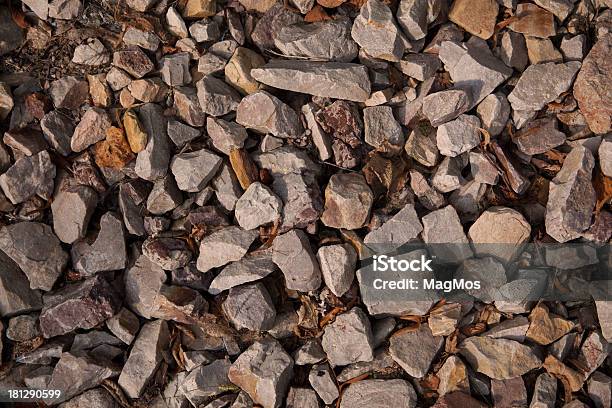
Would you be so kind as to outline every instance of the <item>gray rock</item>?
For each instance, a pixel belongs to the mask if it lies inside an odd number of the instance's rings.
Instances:
[[[185,38],[189,36],[186,24],[179,12],[171,5],[166,12],[166,22],[168,27],[168,31],[177,37],[181,38]]]
[[[134,170],[139,177],[149,181],[154,181],[165,176],[167,172],[170,159],[169,144],[166,129],[166,121],[163,115],[163,110],[159,105],[148,103],[141,106],[138,110],[138,115],[142,125],[143,129],[148,136],[147,144],[144,150],[138,153]]]
[[[608,376],[598,371],[597,371],[591,375],[587,385],[588,395],[598,408],[603,408],[610,407],[612,403],[612,379]]]
[[[495,406],[517,407],[520,406],[526,407],[528,402],[527,397],[527,391],[523,379],[520,377],[502,380],[491,380],[491,396]]]
[[[484,98],[477,108],[477,114],[481,121],[483,128],[492,136],[497,136],[503,131],[507,122],[511,111],[510,106],[504,94],[500,93],[494,93],[496,94],[491,94]]]
[[[140,328],[140,323],[138,317],[128,309],[122,308],[118,313],[106,321],[106,325],[111,332],[124,343],[128,345],[131,344]]]
[[[20,47],[25,37],[22,29],[16,24],[11,15],[9,8],[3,8],[0,12],[0,55],[4,55]]]
[[[197,192],[203,189],[217,172],[223,160],[218,156],[205,149],[201,150],[178,154],[173,157],[170,168],[175,178],[178,188],[184,191],[191,192]]]
[[[315,364],[320,362],[326,358],[326,356],[319,341],[314,339],[308,341],[303,345],[295,351],[293,356],[296,365],[304,365]]]
[[[165,270],[172,270],[184,267],[191,261],[192,253],[187,243],[181,238],[163,237],[149,237],[142,245],[142,253],[153,262]]]
[[[259,404],[266,408],[274,408],[280,406],[285,397],[288,387],[293,375],[293,360],[285,351],[278,341],[268,338],[256,342],[243,352],[229,369],[228,376],[231,382],[235,384],[247,392],[254,402]]]
[[[3,227],[0,231],[0,249],[18,265],[28,278],[32,289],[50,290],[63,271],[68,261],[68,256],[61,247],[59,241],[50,227],[44,224],[33,222],[21,222]]]
[[[214,279],[211,283],[208,292],[214,295],[221,293],[223,291],[242,284],[255,281],[263,278],[275,271],[276,267],[272,260],[272,249],[252,252],[238,261],[232,263],[225,267]]]
[[[6,119],[12,110],[14,106],[14,102],[10,87],[7,84],[0,82],[0,120]]]
[[[409,170],[410,176],[410,186],[413,191],[422,205],[429,210],[434,210],[442,207],[445,203],[444,196],[431,186],[422,174],[414,169]]]
[[[524,345],[512,340],[502,339],[498,339],[487,337],[469,337],[460,344],[459,348],[459,352],[469,363],[475,370],[484,374],[491,378],[501,380],[515,378],[541,366],[542,362],[533,349],[528,346]]]
[[[179,391],[195,406],[204,406],[203,403],[211,398],[221,394],[223,389],[232,386],[228,378],[228,373],[231,363],[226,359],[218,359],[210,364],[202,365],[191,371],[179,385]]]
[[[146,204],[147,210],[153,214],[160,215],[173,210],[182,203],[182,195],[177,186],[172,176],[168,176],[164,178],[156,181],[147,199],[147,203]]]
[[[508,95],[508,100],[515,111],[536,111],[541,109],[547,104],[555,99],[570,88],[581,66],[579,62],[573,61],[559,64],[553,63],[548,63],[533,65],[529,66],[522,74],[512,92]]]
[[[321,167],[313,161],[305,151],[292,146],[283,146],[276,149],[271,152],[253,155],[254,160],[260,168],[264,168],[270,171],[272,176],[294,173],[308,173],[316,175],[321,173]]]
[[[444,342],[444,337],[440,336],[433,336],[428,325],[422,324],[417,331],[401,332],[391,336],[389,346],[389,351],[393,359],[412,377],[421,378],[425,376],[429,370],[432,362],[443,346]]]
[[[217,22],[213,20],[204,19],[192,24],[189,28],[189,32],[192,38],[199,43],[204,42],[217,40],[221,34],[219,26]]]
[[[89,95],[89,89],[87,81],[80,80],[72,76],[65,76],[60,79],[52,82],[49,88],[49,93],[55,107],[55,108],[78,109],[85,101]]]
[[[92,66],[96,67],[102,65],[106,65],[111,60],[108,52],[100,40],[96,38],[88,38],[86,42],[80,45],[75,48],[72,60],[73,63],[83,65]]]
[[[430,2],[423,0],[401,0],[397,12],[397,17],[398,23],[410,41],[422,40],[427,34],[428,24],[434,21],[437,16],[430,7],[430,3],[434,8],[437,2]]]
[[[100,408],[119,408],[120,406],[111,395],[110,393],[103,388],[94,388],[79,395],[60,405],[59,408],[79,408],[92,407],[94,406]]]
[[[521,343],[524,342],[526,333],[530,323],[526,317],[522,316],[518,316],[514,318],[506,320],[494,326],[489,330],[483,333],[483,336],[499,339],[504,339],[513,340]]]
[[[337,245],[324,246],[320,248],[317,253],[317,258],[320,265],[321,272],[326,285],[337,297],[343,296],[349,289],[353,281],[355,274],[355,270],[357,262],[357,253],[350,244],[335,244]]]
[[[127,270],[124,278],[126,295],[125,298],[126,304],[132,310],[144,318],[150,319],[156,310],[156,299],[166,278],[166,275],[163,269],[149,260],[146,256],[142,255],[137,258],[134,265]]]
[[[332,404],[339,396],[339,391],[335,381],[335,374],[333,374],[328,364],[319,364],[312,367],[309,373],[309,382],[318,395],[324,402],[326,404]]]
[[[547,233],[559,242],[565,242],[577,238],[590,226],[592,211],[596,202],[595,192],[591,183],[591,177],[594,164],[594,158],[590,151],[583,147],[579,146],[574,148],[566,158],[561,169],[550,184],[545,222]]]
[[[549,353],[560,361],[564,361],[567,356],[573,351],[575,342],[578,335],[577,333],[568,333],[560,339],[550,345],[548,348]]]
[[[149,51],[156,51],[160,44],[160,40],[158,36],[154,33],[146,31],[130,26],[127,29],[123,35],[123,42],[130,45],[138,46],[145,49]]]
[[[211,184],[212,185],[211,194],[214,193],[221,206],[228,211],[233,211],[237,202],[241,196],[243,192],[242,188],[235,174],[230,165],[223,163],[220,170],[215,178],[212,179]]]
[[[114,288],[102,276],[98,275],[77,283],[69,284],[58,290],[47,295],[44,300],[44,307],[39,317],[40,330],[45,338],[49,338],[68,333],[78,328],[85,329],[91,329],[116,314],[120,308],[121,300]]]
[[[30,289],[28,280],[25,275],[20,270],[17,264],[10,259],[1,249],[0,252],[0,316],[7,317],[23,313],[28,313],[42,308],[42,299],[39,291]]]
[[[235,210],[235,217],[241,227],[247,230],[254,229],[262,225],[274,222],[281,216],[282,201],[266,186],[258,182],[254,182],[249,186],[245,192],[236,203]]]
[[[309,388],[305,388],[291,387],[288,393],[287,398],[286,404],[287,408],[320,408],[320,403],[318,399],[315,391]]]
[[[440,61],[436,55],[423,53],[421,54],[408,54],[399,61],[398,66],[403,73],[419,81],[423,81],[434,76],[437,70],[440,69],[441,65]]]
[[[44,115],[40,123],[45,139],[53,149],[64,156],[68,155],[72,152],[71,145],[71,138],[74,132],[74,126],[71,120],[66,116],[56,110],[54,110]]]
[[[355,18],[351,32],[352,37],[366,53],[375,58],[396,62],[400,60],[405,48],[405,40],[399,28],[396,24],[392,12],[387,5],[378,0],[369,0],[360,8],[360,14]]]
[[[100,221],[100,230],[95,240],[90,244],[84,241],[80,241],[74,245],[71,252],[74,268],[86,276],[90,276],[98,272],[122,269],[126,266],[127,257],[123,227],[121,220],[117,215],[111,212],[107,212],[102,217]]]
[[[285,56],[304,57],[315,60],[319,60],[343,62],[350,62],[356,58],[358,51],[357,45],[351,37],[351,21],[347,18],[340,18],[332,20],[315,22],[313,23],[297,23],[283,26],[280,30],[274,37],[274,44]]]
[[[96,191],[91,188],[86,186],[78,185],[58,193],[51,205],[54,232],[61,241],[70,244],[85,236],[89,222],[97,204],[98,198]]]
[[[487,96],[492,93],[495,88],[509,78],[512,73],[512,69],[508,67],[491,53],[487,46],[470,43],[466,43],[458,44],[446,41],[441,44],[439,55],[440,60],[444,63],[445,69],[449,72],[454,84],[455,88],[465,90],[470,96],[470,103],[469,108],[475,106]]]
[[[603,174],[608,177],[612,177],[612,136],[607,136],[603,138],[603,139],[598,149],[598,154],[600,167]]]
[[[438,258],[454,262],[462,261],[468,258],[473,254],[468,244],[468,240],[465,234],[456,211],[452,206],[447,206],[438,210],[431,212],[422,218],[423,227],[422,238],[425,243],[430,244],[449,244],[448,246],[442,245],[436,245],[432,248],[434,253]]]
[[[317,109],[315,103],[308,103],[302,107],[302,113],[306,121],[307,128],[310,132],[310,136],[318,151],[319,157],[322,161],[328,160],[333,155],[330,137],[324,132],[320,125],[316,120],[315,115]]]
[[[138,398],[142,393],[149,380],[152,378],[163,358],[163,353],[169,345],[170,335],[167,323],[161,320],[155,320],[144,325],[139,334],[118,379],[118,383],[125,392],[131,398]]]
[[[302,230],[292,230],[284,234],[278,236],[279,239],[274,239],[273,248],[272,260],[281,270],[284,274],[286,287],[289,289],[306,292],[318,289],[321,283],[321,272],[315,256],[312,251],[307,235]]]
[[[243,147],[248,135],[246,129],[242,126],[234,122],[229,122],[224,120],[211,117],[207,117],[206,128],[208,136],[212,139],[213,146],[228,156],[233,148],[239,149]]]
[[[243,98],[237,108],[236,122],[248,128],[260,133],[269,133],[275,136],[283,138],[299,138],[303,130],[296,112],[289,106],[284,103],[279,99],[265,91],[260,91]]]
[[[0,176],[0,187],[6,197],[14,204],[19,204],[37,195],[45,199],[51,198],[54,186],[54,181],[56,174],[56,167],[52,162],[49,154],[46,150],[35,155],[24,157],[18,160]]]
[[[174,119],[169,119],[167,125],[167,132],[168,136],[176,146],[180,149],[193,140],[199,137],[202,133],[197,129],[192,127],[184,124]]]
[[[4,133],[3,141],[5,145],[13,150],[16,154],[21,155],[31,156],[49,148],[42,135],[40,132],[26,128],[15,131],[16,130],[9,131]]]
[[[422,111],[430,122],[432,126],[436,127],[444,123],[454,119],[469,109],[471,105],[470,101],[470,97],[466,91],[461,89],[451,89],[430,94],[424,97],[422,103]]]
[[[421,164],[430,167],[436,165],[439,155],[438,148],[436,144],[435,135],[434,131],[428,132],[427,130],[417,127],[411,131],[405,146],[405,150],[407,154]]]
[[[208,52],[200,57],[199,57],[197,69],[201,74],[206,75],[211,75],[218,74],[224,72],[226,66],[229,60],[212,52]]]
[[[481,183],[492,185],[496,185],[499,178],[499,171],[495,165],[493,159],[489,158],[489,154],[471,151],[469,155],[471,173],[474,181]]]
[[[374,107],[367,107],[363,109],[364,118],[365,141],[376,150],[389,153],[398,153],[404,145],[404,137],[402,128],[394,118],[392,108],[388,106],[376,106]]]
[[[113,66],[109,70],[106,75],[106,80],[109,85],[113,91],[118,91],[128,86],[131,82],[131,77],[124,71],[118,68]]]
[[[174,105],[177,110],[177,116],[182,120],[188,124],[195,127],[200,127],[204,125],[205,121],[205,114],[201,108],[196,89],[189,86],[180,86],[173,89],[174,101]]]
[[[221,116],[236,110],[240,101],[240,96],[232,87],[221,80],[209,75],[198,81],[196,85],[198,98],[202,111],[212,116]]]
[[[75,355],[67,352],[61,354],[61,357],[54,369],[47,387],[53,387],[49,389],[58,389],[62,391],[60,398],[45,401],[50,404],[57,404],[68,400],[90,389],[97,387],[106,379],[117,375],[118,371],[110,362],[104,363],[99,362],[90,357],[83,355]]]
[[[122,69],[136,78],[141,78],[143,77],[154,69],[154,65],[149,58],[140,48],[131,46],[119,51],[114,51],[112,64],[117,67]]]
[[[468,378],[468,372],[467,368],[463,362],[459,357],[453,355],[446,359],[446,360],[442,366],[436,374],[440,381],[438,388],[438,392],[440,396],[456,391],[470,392],[470,386]]]
[[[401,379],[392,379],[388,380],[380,379],[366,379],[349,385],[343,394],[342,399],[340,404],[340,408],[358,408],[399,406],[413,408],[417,406],[417,395],[412,386],[408,381]]]
[[[527,125],[520,130],[516,132],[512,140],[516,144],[520,151],[528,155],[542,154],[552,149],[565,143],[566,138],[565,134],[557,129],[557,120],[553,117],[543,117],[545,118],[535,119],[527,123]]]
[[[515,68],[519,71],[523,71],[528,64],[528,53],[524,36],[520,33],[509,30],[503,33],[501,39],[500,46],[497,53],[499,57],[507,66]]]
[[[190,84],[192,78],[189,70],[190,54],[183,52],[167,55],[160,59],[160,71],[163,81],[170,86],[178,86]]]
[[[374,199],[373,194],[362,175],[355,173],[349,173],[345,174],[334,174],[330,179],[325,191],[325,208],[321,218],[322,223],[327,226],[335,228],[356,229],[360,228],[365,225],[369,218],[370,212]]]
[[[87,110],[76,127],[71,139],[71,149],[76,152],[80,152],[92,145],[106,138],[106,132],[111,126],[111,121],[109,115],[102,109],[93,107]]]
[[[507,280],[504,266],[494,258],[490,257],[485,257],[481,258],[473,258],[467,259],[460,265],[455,274],[456,279],[461,279],[472,280],[481,282],[480,289],[476,289],[466,290],[466,293],[485,302],[490,302],[501,298],[497,289],[506,284]],[[496,326],[499,330],[503,327],[503,323]],[[510,322],[518,322],[520,318],[516,318]]]
[[[322,346],[328,357],[329,362],[333,367],[341,365],[345,365],[363,361],[370,361],[374,358],[372,344],[372,335],[370,323],[366,314],[359,307],[354,307],[348,312],[341,314],[336,317],[335,321],[326,326],[322,338]]]
[[[251,74],[257,81],[276,88],[309,94],[316,96],[362,102],[370,98],[371,86],[366,67],[358,64],[335,62],[294,61],[290,60],[272,60],[262,68],[252,69]]]
[[[320,189],[315,179],[308,175],[304,175],[296,173],[288,173],[290,174],[275,175],[272,187],[274,191],[281,199],[283,203],[281,233],[293,228],[306,228],[316,223],[323,209],[323,202],[320,193]]]
[[[436,169],[431,179],[432,186],[442,193],[446,193],[460,188],[465,183],[465,179],[463,178],[461,173],[463,168],[463,156],[456,157],[445,157]]]
[[[444,123],[438,127],[436,135],[436,141],[438,149],[442,155],[453,157],[457,156],[476,147],[480,142],[480,132],[479,130],[481,126],[480,121],[476,116],[462,114],[454,120]]]
[[[609,354],[610,346],[600,331],[592,331],[586,338],[582,344],[577,357],[577,366],[580,367],[580,371],[584,376],[585,378],[589,376],[603,364]]]
[[[229,226],[214,232],[203,238],[200,244],[200,251],[197,263],[198,270],[202,272],[206,272],[213,268],[219,267],[231,262],[238,261],[246,254],[250,246],[259,235],[257,231],[253,230],[249,231],[233,226]]]
[[[366,235],[364,239],[364,243],[374,245],[374,248],[377,244],[385,246],[385,250],[398,247],[417,237],[423,229],[415,210],[414,205],[408,203],[400,211],[379,227],[373,230]]]
[[[557,391],[557,378],[548,373],[542,373],[537,377],[532,398],[529,407],[532,408],[553,408],[555,404]]]
[[[239,329],[245,328],[254,331],[270,330],[274,324],[276,316],[276,312],[270,296],[265,286],[261,283],[256,283],[235,287],[230,289],[227,297],[221,307],[231,323]]]

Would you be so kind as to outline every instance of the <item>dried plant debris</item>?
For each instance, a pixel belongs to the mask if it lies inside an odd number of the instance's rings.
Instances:
[[[34,401],[40,406],[126,408],[486,407],[611,407],[612,379],[612,246],[612,1],[599,0],[0,0],[0,388],[60,389],[61,397]],[[414,292],[398,288],[373,289],[375,278],[433,280],[448,276],[483,285],[463,288],[458,298],[441,286]],[[398,256],[411,266],[408,271],[377,271],[381,255]]]

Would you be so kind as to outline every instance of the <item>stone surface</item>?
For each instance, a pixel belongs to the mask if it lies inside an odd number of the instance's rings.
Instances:
[[[192,253],[189,247],[185,241],[177,238],[165,237],[151,237],[144,241],[142,245],[142,249],[143,255],[147,256],[151,261],[165,270],[172,270],[184,267],[188,264],[192,257]]]
[[[411,385],[408,381],[400,379],[382,380],[384,379],[367,379],[349,385],[342,397],[340,408],[362,408],[373,407],[400,406],[413,408],[416,407],[417,401],[416,393]]]
[[[157,180],[149,194],[146,203],[146,207],[149,212],[156,215],[160,215],[175,209],[182,201],[182,195],[177,186],[172,176],[168,176],[164,178]]]
[[[56,108],[77,109],[88,98],[88,84],[85,80],[80,80],[72,76],[65,76],[50,83],[49,93],[54,105]]]
[[[498,50],[498,56],[507,66],[512,67],[520,71],[523,71],[528,63],[528,55],[524,36],[519,33],[511,31],[507,31],[502,34],[500,46]]]
[[[315,391],[309,388],[303,388],[291,387],[288,393],[286,403],[287,408],[320,408],[320,404],[317,395]]]
[[[251,74],[257,81],[276,88],[305,93],[316,96],[362,102],[370,98],[371,84],[367,74],[367,69],[362,65],[350,63],[331,62],[295,61],[273,60],[263,67],[252,70]]]
[[[84,43],[76,47],[73,55],[72,62],[78,64],[92,66],[98,66],[107,64],[110,60],[108,52],[102,43],[96,38],[90,38]]]
[[[163,110],[159,105],[148,103],[139,107],[137,114],[141,122],[144,131],[148,136],[148,140],[145,149],[139,152],[136,160],[135,171],[138,176],[149,181],[154,181],[165,176],[167,172],[170,160],[169,145],[166,130],[166,121],[162,114]]]
[[[6,119],[9,115],[14,106],[14,102],[10,87],[4,83],[0,83],[0,120]]]
[[[250,246],[258,235],[257,231],[242,230],[241,228],[230,226],[214,232],[203,239],[200,244],[200,253],[197,262],[197,267],[199,271],[206,272],[213,268],[219,267],[231,262],[238,261],[246,254]]]
[[[243,98],[237,108],[236,122],[245,127],[260,133],[268,133],[283,138],[296,138],[300,136],[302,132],[302,127],[298,119],[297,113],[290,107],[274,96],[265,91],[260,91]]]
[[[128,269],[124,277],[126,297],[126,304],[135,312],[141,316],[150,319],[156,310],[156,299],[166,278],[164,270],[156,264],[152,262],[145,256],[141,255],[137,259],[132,267]]]
[[[70,244],[85,236],[90,219],[93,214],[98,200],[97,193],[92,188],[84,186],[74,186],[65,191],[60,191],[56,196],[51,206],[53,217],[54,232],[62,242]]]
[[[529,60],[531,64],[537,64],[549,62],[563,62],[563,58],[560,52],[555,47],[550,39],[542,39],[535,37],[526,37],[526,44],[528,51]]]
[[[6,196],[14,205],[25,201],[36,195],[46,199],[50,198],[54,187],[54,179],[56,175],[56,167],[51,161],[50,155],[47,151],[43,151],[35,155],[22,158],[18,160],[0,176],[0,187]]]
[[[114,52],[112,61],[113,65],[124,70],[134,77],[139,78],[143,77],[154,69],[153,64],[147,55],[138,47],[128,47],[122,50]]]
[[[436,165],[439,157],[439,151],[436,143],[435,134],[432,129],[421,129],[417,127],[410,133],[405,146],[406,153],[421,164],[430,167]]]
[[[473,1],[467,0],[454,1],[448,15],[450,21],[454,22],[468,32],[485,40],[491,37],[494,31],[498,10],[498,3],[494,0],[477,0]]]
[[[393,115],[392,108],[387,106],[377,106],[373,107],[364,108],[364,123],[365,141],[376,150],[389,153],[398,153],[404,145],[404,135],[401,127],[395,119]]]
[[[574,148],[566,158],[562,168],[550,184],[545,222],[547,233],[559,242],[565,242],[579,237],[581,232],[585,230],[590,226],[592,210],[595,204],[595,193],[590,180],[595,161],[590,151],[583,147],[579,146]]]
[[[181,52],[163,57],[160,61],[160,71],[163,81],[170,86],[177,86],[189,84],[192,79],[189,69],[190,55],[184,52]]]
[[[106,321],[106,325],[111,332],[125,344],[130,345],[133,341],[140,328],[140,323],[138,317],[127,308],[122,308],[118,313]]]
[[[45,338],[49,338],[68,333],[78,328],[85,329],[90,329],[110,318],[120,309],[121,300],[118,294],[108,281],[99,276],[95,276],[81,282],[68,285],[61,289],[46,296],[44,300],[44,307],[39,318],[41,332]]]
[[[389,351],[393,359],[412,377],[421,378],[429,371],[432,362],[443,346],[445,339],[441,336],[433,336],[428,325],[424,324],[416,331],[400,332],[391,336],[389,346]]]
[[[240,96],[234,89],[223,81],[209,75],[198,81],[196,85],[198,98],[202,111],[212,116],[221,116],[237,109],[240,100]]]
[[[279,235],[277,240],[274,241],[273,248],[272,260],[282,271],[285,277],[285,283],[288,289],[296,290],[306,292],[318,289],[321,283],[321,272],[318,263],[309,243],[307,235],[300,230],[292,230],[284,234]]]
[[[534,4],[526,3],[522,3],[517,6],[516,11],[517,19],[511,22],[509,26],[511,30],[519,33],[523,33],[526,36],[532,36],[542,38],[553,36],[556,34],[554,15],[548,11]]]
[[[571,37],[567,36],[563,37],[562,42],[561,40],[560,50],[563,56],[566,61],[582,61],[585,56],[587,45],[587,40],[585,34],[580,34]]]
[[[212,294],[217,294],[223,291],[242,284],[255,281],[263,278],[275,271],[276,267],[272,260],[272,249],[253,252],[245,256],[240,260],[232,263],[223,268],[221,272],[212,281],[208,290]]]
[[[425,243],[430,244],[451,244],[447,246],[443,245],[435,245],[434,252],[438,256],[453,262],[461,261],[471,256],[472,252],[470,248],[466,245],[468,241],[456,211],[453,207],[449,205],[438,210],[431,212],[422,218],[423,227],[422,238]]]
[[[228,376],[231,382],[237,385],[247,392],[254,402],[259,404],[266,408],[273,408],[281,405],[284,399],[293,375],[293,360],[276,340],[267,338],[256,342],[243,352],[229,369]]]
[[[282,205],[282,201],[266,186],[256,181],[250,185],[244,193],[238,200],[235,207],[235,215],[239,225],[246,230],[251,230],[263,225],[274,222],[278,219],[281,213]]]
[[[520,151],[528,155],[542,154],[552,149],[565,143],[566,137],[564,133],[558,129],[557,119],[551,117],[532,120],[528,124],[516,133],[512,141],[516,144]]]
[[[337,244],[335,245],[325,246],[320,248],[317,253],[317,258],[320,265],[321,272],[325,283],[336,296],[341,297],[348,291],[354,279],[357,260],[357,253],[350,244]]]
[[[437,373],[436,375],[440,381],[438,388],[438,393],[442,395],[457,391],[469,392],[470,388],[468,377],[468,372],[467,368],[461,359],[456,356],[450,356],[444,363]]]
[[[245,328],[249,330],[259,331],[271,329],[274,324],[276,316],[276,312],[268,291],[262,283],[256,283],[235,287],[230,289],[227,297],[221,307],[231,323],[239,329]]]
[[[495,406],[527,406],[527,391],[523,379],[520,377],[503,380],[491,380],[491,395]]]
[[[90,108],[85,113],[76,127],[72,136],[71,143],[72,150],[76,152],[81,152],[91,145],[105,139],[107,130],[111,127],[111,122],[110,118],[106,112],[99,108]]]
[[[587,388],[589,396],[597,407],[603,408],[611,406],[612,402],[612,378],[598,371],[593,373],[588,382],[588,388]]]
[[[532,370],[540,367],[543,363],[540,359],[530,347],[511,340],[503,339],[496,339],[488,337],[470,337],[462,342],[459,347],[459,352],[469,363],[475,370],[484,374],[491,378],[501,380],[513,378],[524,374]]]
[[[339,315],[338,315],[334,321],[325,327],[322,339],[322,346],[328,358],[329,363],[333,366],[345,365],[363,361],[371,361],[373,358],[372,341],[373,341],[370,323],[365,313],[360,308],[356,307],[347,312]]]
[[[373,194],[362,175],[351,173],[346,174],[336,174],[332,176],[325,190],[325,208],[321,218],[322,223],[327,226],[335,228],[356,229],[361,228],[368,221],[373,200]]]
[[[532,398],[530,404],[530,408],[543,408],[554,407],[557,393],[557,378],[548,373],[542,373],[537,377]]]
[[[612,88],[608,80],[612,72],[612,64],[606,56],[610,54],[610,50],[612,47],[612,34],[608,34],[599,39],[591,49],[588,55],[584,60],[582,68],[578,74],[574,86],[574,94],[580,108],[591,130],[597,134],[603,134],[610,131],[611,127],[612,115],[612,111],[606,101],[609,100],[612,93]]]
[[[327,404],[333,403],[339,396],[338,386],[336,384],[334,380],[334,376],[328,364],[320,364],[313,366],[309,374],[309,382],[323,402]]]
[[[201,365],[189,373],[179,385],[179,392],[186,396],[190,403],[197,407],[205,401],[222,393],[223,388],[231,387],[232,385],[228,378],[228,373],[231,363],[225,359],[214,360],[211,364]]]
[[[31,312],[42,308],[42,299],[39,291],[30,289],[28,280],[23,272],[21,272],[17,264],[10,259],[4,252],[0,250],[0,289],[0,316],[5,317],[10,317],[18,314]]]
[[[244,143],[248,136],[244,127],[234,122],[230,122],[220,119],[209,117],[206,123],[206,129],[209,136],[212,140],[213,145],[219,150],[227,155],[230,154],[231,149],[238,149],[243,147]]]
[[[453,157],[457,156],[476,147],[480,142],[480,120],[475,116],[462,114],[452,121],[444,123],[438,127],[436,135],[436,141],[438,149],[442,155]]]
[[[148,382],[153,376],[163,358],[163,351],[168,347],[170,335],[167,323],[161,320],[156,320],[145,324],[142,328],[135,342],[128,359],[125,364],[118,379],[118,383],[125,392],[131,398],[138,398],[143,391]]]
[[[192,192],[198,192],[204,188],[220,168],[222,159],[205,149],[196,151],[175,155],[171,161],[170,168],[175,178],[178,188],[183,191]]]
[[[242,47],[238,47],[225,66],[224,70],[225,74],[225,80],[236,89],[243,94],[251,94],[260,90],[263,86],[251,76],[251,70],[265,66],[265,61],[263,57],[250,49]]]
[[[355,18],[350,35],[365,52],[375,58],[391,61],[399,61],[404,51],[405,47],[404,39],[401,31],[395,22],[392,12],[386,4],[379,0],[367,0],[360,10],[360,14]]]
[[[404,244],[417,237],[422,232],[423,228],[415,210],[414,205],[408,203],[404,208],[379,227],[373,230],[366,235],[364,239],[364,244],[372,244],[375,248],[376,244],[383,245],[386,250],[390,248],[396,248]]]
[[[498,93],[494,93],[484,98],[477,108],[477,114],[481,121],[482,126],[492,136],[498,136],[504,129],[509,117],[511,109],[505,95]]]
[[[129,45],[134,45],[150,51],[155,51],[158,47],[160,43],[160,39],[156,34],[149,32],[133,27],[128,27],[123,36],[123,42]]]
[[[14,21],[11,16],[10,10],[7,8],[3,8],[0,12],[0,55],[4,55],[18,48],[19,48],[25,37],[23,31]]]

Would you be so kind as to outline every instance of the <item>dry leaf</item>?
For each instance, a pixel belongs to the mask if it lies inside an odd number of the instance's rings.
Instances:
[[[324,327],[332,321],[334,320],[337,315],[347,310],[343,307],[336,307],[333,309],[322,318],[319,324],[319,327],[322,328]]]
[[[27,29],[30,25],[25,19],[25,15],[21,9],[17,7],[11,7],[11,15],[12,19],[19,27],[23,29]]]
[[[242,188],[246,190],[253,182],[259,181],[259,169],[252,160],[246,150],[242,149],[232,149],[230,152],[230,163],[235,173]]]

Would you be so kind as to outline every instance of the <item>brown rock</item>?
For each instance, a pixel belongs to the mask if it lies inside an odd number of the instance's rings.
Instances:
[[[107,167],[121,169],[135,158],[135,157],[123,132],[120,128],[110,127],[106,132],[106,140],[97,143],[94,147],[94,156],[96,164],[101,167]]]
[[[566,380],[569,387],[572,392],[578,392],[582,387],[584,380],[584,376],[575,370],[567,366],[558,360],[554,356],[550,355],[546,357],[542,367],[549,373],[556,376],[563,378]]]
[[[137,153],[145,149],[148,140],[148,136],[144,130],[135,112],[130,110],[127,110],[123,117],[123,124],[124,128],[130,148],[133,153]]]
[[[185,7],[182,11],[183,17],[191,19],[198,19],[202,18],[211,17],[216,14],[216,0],[187,0]]]
[[[493,35],[499,6],[497,0],[456,0],[452,3],[452,7],[448,15],[449,20],[457,24],[468,32],[485,40],[489,38]]]
[[[74,133],[71,140],[71,149],[76,152],[81,152],[91,145],[100,141],[106,137],[106,132],[111,126],[111,121],[109,115],[103,110],[99,108],[90,108],[83,116],[80,122],[75,129]]]
[[[112,95],[110,89],[106,80],[106,74],[99,74],[95,75],[88,75],[87,78],[89,85],[89,92],[91,96],[94,106],[103,107],[109,107],[112,102]]]
[[[539,344],[547,345],[559,339],[573,329],[574,325],[571,321],[566,320],[561,317],[549,312],[547,307],[543,304],[540,304],[533,309],[529,317],[530,325],[528,331],[527,329],[526,337]]]
[[[520,151],[528,155],[542,154],[553,148],[563,144],[566,138],[564,133],[557,129],[557,120],[553,117],[544,117],[546,118],[536,119],[530,122],[520,130],[514,134],[513,141],[518,147]]]
[[[265,65],[265,61],[263,57],[250,49],[242,47],[238,47],[225,67],[225,80],[236,89],[243,94],[251,94],[256,92],[261,89],[263,85],[258,82],[252,77],[250,73],[252,69],[261,67]]]
[[[367,223],[374,198],[373,194],[365,179],[361,174],[355,173],[348,173],[346,174],[336,174],[331,177],[328,185],[325,191],[325,208],[321,218],[324,225],[335,228],[356,229],[363,227]]]
[[[516,32],[522,33],[527,36],[532,36],[542,38],[550,37],[556,35],[554,15],[548,11],[534,4],[528,3],[522,3],[517,6],[517,9],[515,15],[516,19],[509,25],[510,29]]]

